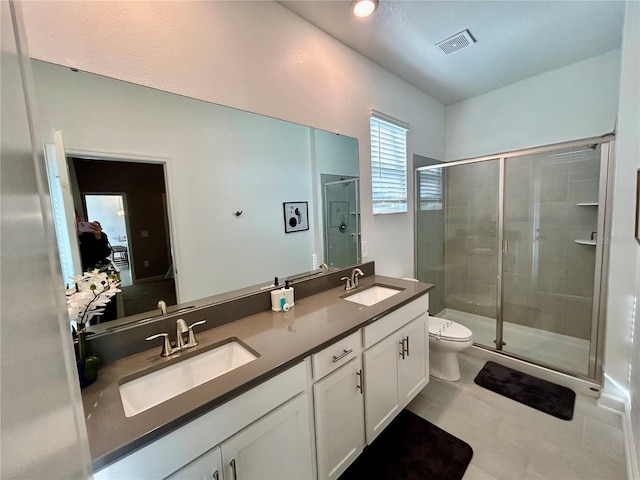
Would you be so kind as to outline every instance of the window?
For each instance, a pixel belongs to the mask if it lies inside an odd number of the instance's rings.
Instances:
[[[370,120],[371,146],[372,190],[373,214],[379,214],[407,212],[407,167],[406,136],[409,127],[399,121],[392,123],[386,119],[379,118],[383,115],[372,113]]]
[[[442,204],[443,188],[442,184],[443,174],[443,168],[439,168],[435,169],[419,170],[419,179],[418,181],[420,210],[442,210]]]

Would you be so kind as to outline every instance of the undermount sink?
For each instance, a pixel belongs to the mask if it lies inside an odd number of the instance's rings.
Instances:
[[[119,388],[125,415],[131,417],[189,390],[235,369],[256,359],[259,356],[235,339],[229,339],[221,345],[215,346],[211,349],[146,374],[130,379],[126,377],[122,379]]]
[[[345,300],[367,306],[371,306],[396,294],[401,292],[402,290],[380,285],[375,285],[364,290],[343,297]]]

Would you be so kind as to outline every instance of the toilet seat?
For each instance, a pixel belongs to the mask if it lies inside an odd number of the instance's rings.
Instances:
[[[437,317],[429,316],[429,336],[432,338],[455,342],[466,342],[472,340],[472,331],[466,327],[452,321]]]

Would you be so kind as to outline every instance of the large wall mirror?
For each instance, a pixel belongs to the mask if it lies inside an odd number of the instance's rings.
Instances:
[[[319,270],[325,263],[330,267],[347,267],[360,261],[360,245],[358,199],[358,144],[356,139],[96,75],[36,60],[32,61],[37,101],[49,164],[57,154],[58,174],[54,168],[49,181],[62,178],[61,193],[85,221],[99,220],[114,249],[112,259],[123,275],[123,295],[129,296],[121,314],[155,315],[158,300],[182,304],[252,286],[268,286],[276,276],[282,278]],[[305,206],[308,229],[285,229],[287,203]],[[73,251],[75,228],[67,225],[68,238]],[[62,216],[71,223],[68,213]]]

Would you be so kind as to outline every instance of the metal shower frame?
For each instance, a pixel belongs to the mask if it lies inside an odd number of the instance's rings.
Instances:
[[[604,336],[605,332],[606,302],[608,283],[607,273],[609,269],[609,251],[611,243],[611,215],[614,169],[615,135],[609,134],[603,136],[502,153],[443,163],[416,168],[414,174],[414,272],[417,276],[418,268],[417,248],[418,244],[418,212],[420,203],[418,186],[420,171],[439,169],[487,161],[499,161],[498,196],[498,244],[502,247],[498,250],[496,307],[496,347],[474,344],[474,346],[491,351],[588,381],[594,381],[602,385],[603,379]],[[601,145],[601,154],[599,188],[599,202],[600,206],[598,210],[594,289],[588,373],[586,375],[571,371],[564,370],[556,366],[537,361],[503,350],[503,284],[502,273],[505,250],[504,233],[504,192],[506,163],[507,159],[590,145]]]

